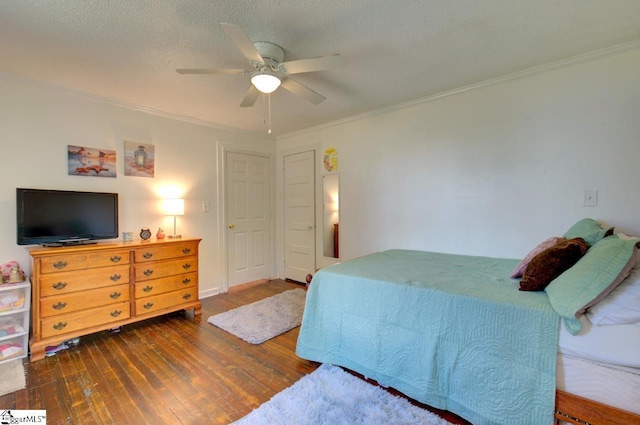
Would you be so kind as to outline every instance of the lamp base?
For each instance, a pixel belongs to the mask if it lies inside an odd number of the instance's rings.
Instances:
[[[169,239],[181,239],[182,237],[182,235],[170,235],[166,237]]]

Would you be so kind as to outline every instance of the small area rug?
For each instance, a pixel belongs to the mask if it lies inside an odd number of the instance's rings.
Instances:
[[[17,359],[16,360],[10,361],[6,363],[0,364],[0,396],[8,394],[21,389],[25,388],[26,384],[25,373],[21,360]]]
[[[232,310],[209,317],[208,322],[252,344],[259,344],[291,329],[300,325],[306,297],[306,291],[302,289],[292,289],[253,303],[242,306]]]
[[[370,384],[348,373],[336,366],[323,364],[315,371],[299,380],[292,386],[277,394],[273,398],[231,425],[316,425],[320,424],[335,425],[414,425],[418,424],[429,425],[451,425],[447,421],[428,411],[413,405],[406,399],[393,395],[381,388]]]

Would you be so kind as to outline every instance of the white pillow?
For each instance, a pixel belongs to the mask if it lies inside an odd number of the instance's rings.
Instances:
[[[640,325],[640,256],[639,254],[631,271],[630,275],[609,294],[603,299],[593,306],[586,312],[587,316],[592,323],[596,325],[612,325],[619,324],[636,323]],[[621,238],[632,238],[620,233],[617,235]]]

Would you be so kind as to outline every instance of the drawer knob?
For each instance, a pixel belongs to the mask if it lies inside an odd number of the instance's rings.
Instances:
[[[184,278],[182,281],[183,284],[187,284],[191,282],[191,279],[189,278]]]
[[[191,249],[189,248],[185,248],[182,250],[183,254],[189,254],[191,251]]]
[[[145,252],[143,255],[143,257],[146,259],[148,259],[152,258],[153,254],[154,253],[149,252]]]
[[[123,277],[119,274],[115,274],[109,277],[109,279],[113,281],[117,281]]]
[[[187,299],[191,298],[191,294],[189,293],[185,293],[182,298],[186,300],[189,300]]]
[[[66,307],[67,303],[65,302],[59,302],[55,304],[52,307],[57,310],[60,310]]]
[[[119,310],[116,310],[112,312],[109,314],[113,317],[117,317],[123,312]]]
[[[153,270],[149,269],[148,269],[144,271],[143,274],[148,277],[149,276],[153,274]]]
[[[122,295],[121,292],[115,292],[110,294],[110,298],[115,299],[119,298]]]
[[[59,322],[51,327],[55,328],[54,329],[59,331],[60,330],[64,329],[67,325],[67,323],[65,322]]]
[[[53,283],[52,287],[57,290],[60,290],[66,287],[67,285],[67,283],[65,282],[58,282],[54,284]]]
[[[149,308],[153,307],[154,304],[150,302],[147,303],[142,306],[146,309],[151,309]]]
[[[115,255],[117,256],[113,256],[109,259],[113,262],[119,262],[122,258],[123,257],[119,256]]]
[[[57,269],[61,269],[67,266],[69,264],[65,261],[59,261],[55,263],[53,263],[53,267]]]
[[[187,270],[190,269],[191,265],[190,263],[186,263],[182,265],[183,269]]]
[[[145,292],[150,292],[153,288],[153,286],[148,285],[144,287],[143,290]]]

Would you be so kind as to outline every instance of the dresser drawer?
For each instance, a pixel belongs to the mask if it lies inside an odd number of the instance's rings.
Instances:
[[[40,322],[41,330],[41,336],[44,338],[53,337],[80,330],[130,318],[130,302],[120,303],[81,311],[73,313],[46,318],[42,318]]]
[[[117,303],[130,300],[129,284],[121,284],[87,291],[65,294],[42,298],[40,304],[40,313],[42,317],[46,317],[74,312],[85,309]]]
[[[197,273],[190,273],[188,274],[177,275],[159,279],[137,283],[135,285],[135,298],[140,298],[147,297],[178,290],[197,285]]]
[[[52,274],[41,275],[38,282],[41,296],[45,297],[47,296],[56,295],[113,285],[129,283],[129,265],[113,267],[105,267],[86,270],[82,272],[64,272]]]
[[[136,305],[135,314],[137,315],[142,315],[166,308],[177,306],[181,304],[198,300],[198,291],[197,287],[191,287],[181,290],[135,300],[135,307]]]
[[[151,246],[144,249],[136,249],[134,255],[134,261],[137,263],[162,260],[174,258],[179,258],[197,255],[197,251],[198,243],[185,243],[183,244],[176,244],[164,246]]]
[[[42,258],[40,268],[40,273],[44,274],[75,270],[79,270],[117,265],[125,265],[129,264],[129,251],[125,250],[114,250],[112,251],[100,251],[81,253],[55,255]]]
[[[196,272],[198,268],[198,261],[196,256],[173,260],[169,260],[160,262],[136,264],[135,267],[135,281],[139,282],[148,280],[161,278],[174,275],[183,274],[187,272]]]

